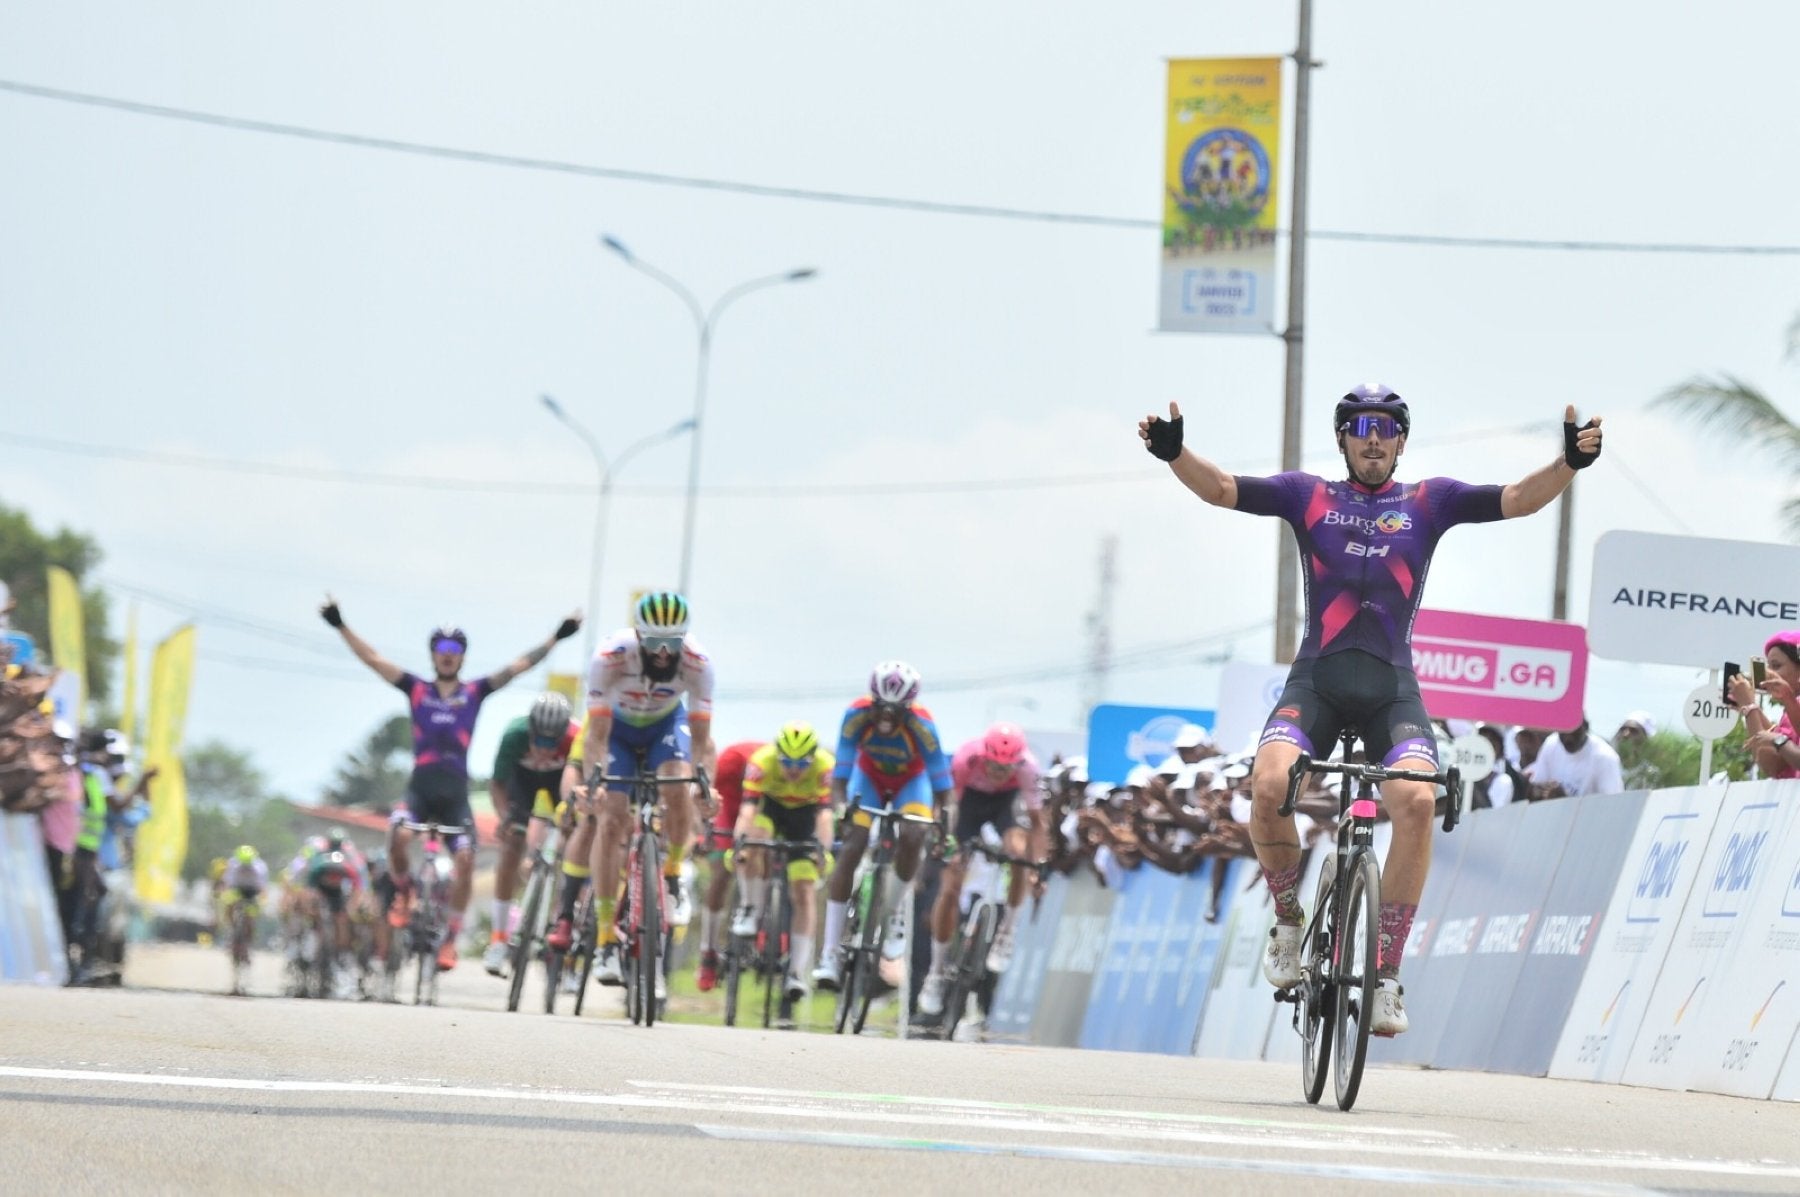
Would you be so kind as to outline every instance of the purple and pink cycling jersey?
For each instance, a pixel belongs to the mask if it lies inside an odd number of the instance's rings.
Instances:
[[[1362,650],[1405,671],[1412,672],[1411,635],[1432,554],[1442,533],[1459,524],[1502,520],[1500,485],[1473,485],[1440,476],[1409,484],[1392,481],[1372,491],[1350,481],[1330,481],[1308,473],[1288,472],[1265,478],[1238,476],[1236,510],[1284,519],[1295,533],[1304,563],[1306,626],[1297,661],[1353,649]]]
[[[415,769],[446,773],[465,781],[469,777],[467,756],[477,715],[483,702],[494,690],[488,678],[460,683],[448,698],[443,696],[435,683],[407,672],[394,685],[408,697],[413,729]]]

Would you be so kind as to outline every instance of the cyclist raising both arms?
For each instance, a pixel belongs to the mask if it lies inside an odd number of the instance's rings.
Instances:
[[[589,667],[587,723],[576,759],[595,763],[606,776],[625,777],[635,772],[638,753],[658,777],[693,779],[695,761],[710,775],[716,762],[711,733],[714,679],[713,663],[689,632],[689,607],[683,596],[666,590],[644,594],[635,607],[633,627],[619,630],[599,645]],[[624,843],[631,827],[627,790],[610,788],[598,800],[598,825],[590,860],[601,952],[594,971],[600,984],[621,985],[614,923]],[[692,835],[692,786],[662,786],[665,883],[672,907],[663,921],[670,928],[685,925],[692,911],[680,881],[680,867]],[[583,804],[589,800],[586,785],[571,786],[570,797]],[[659,999],[665,983],[660,969],[656,981]],[[563,915],[569,914],[573,904],[565,902]],[[559,920],[558,937],[567,938]]]
[[[345,624],[336,600],[328,596],[319,613],[338,632],[359,660],[407,696],[412,719],[415,761],[402,808],[395,811],[389,831],[388,862],[397,904],[410,899],[411,880],[408,852],[412,836],[404,827],[406,820],[472,828],[467,755],[479,709],[487,697],[542,661],[558,641],[574,635],[582,624],[578,613],[567,616],[549,638],[491,675],[466,683],[459,678],[469,640],[460,628],[440,627],[428,637],[435,677],[428,682],[385,659]],[[455,869],[448,932],[439,950],[438,968],[450,970],[457,962],[456,944],[471,893],[474,857],[472,836],[466,830],[451,841]]]
[[[1359,730],[1369,761],[1413,771],[1439,771],[1436,742],[1414,672],[1410,638],[1430,560],[1439,538],[1453,526],[1529,515],[1549,504],[1601,453],[1601,421],[1596,416],[1577,428],[1574,405],[1565,408],[1563,453],[1557,460],[1512,484],[1475,486],[1443,477],[1402,484],[1392,478],[1411,429],[1408,405],[1384,385],[1366,384],[1345,395],[1335,406],[1333,426],[1349,477],[1335,481],[1296,471],[1265,478],[1234,476],[1182,446],[1182,416],[1174,402],[1168,419],[1148,415],[1137,428],[1150,453],[1169,464],[1177,479],[1211,505],[1285,519],[1298,541],[1305,579],[1306,631],[1284,689],[1263,731],[1253,767],[1251,835],[1277,914],[1263,969],[1276,988],[1287,989],[1300,981],[1301,910],[1297,894],[1302,854],[1293,817],[1280,816],[1291,766],[1301,753],[1328,755],[1344,727]],[[1380,787],[1394,835],[1382,873],[1379,984],[1370,1023],[1371,1033],[1394,1036],[1408,1028],[1398,977],[1401,958],[1430,864],[1434,786],[1395,778]]]
[[[1028,749],[1023,731],[1014,724],[997,723],[982,737],[969,741],[955,752],[951,768],[956,810],[952,827],[957,843],[979,841],[983,827],[993,826],[1008,854],[1023,859],[1031,846],[1033,859],[1042,859],[1046,851],[1041,824],[1038,762]],[[940,889],[931,917],[932,948],[931,969],[919,993],[919,1011],[932,1018],[942,1014],[948,949],[960,916],[960,899],[967,863],[959,853],[946,862]],[[1014,868],[1009,879],[1006,912],[988,956],[987,968],[1002,973],[1010,962],[1014,919],[1031,881],[1030,869]],[[1025,821],[1020,820],[1020,806],[1027,808]]]
[[[483,958],[483,967],[492,975],[501,976],[505,969],[520,868],[530,830],[533,849],[540,845],[560,796],[563,772],[580,727],[572,718],[569,699],[550,690],[535,699],[529,715],[512,720],[503,732],[493,766],[489,790],[495,811],[502,817],[500,856],[495,871],[491,938]]]
[[[857,868],[868,843],[872,812],[895,806],[903,813],[930,819],[943,807],[951,787],[950,771],[936,726],[928,710],[914,704],[922,685],[919,673],[903,661],[885,661],[874,667],[868,693],[852,702],[842,722],[832,781],[833,808],[849,806],[851,815],[843,834],[842,850],[829,879],[823,951],[813,979],[823,990],[836,991],[842,980],[842,941]],[[893,869],[902,883],[895,902],[912,902],[911,883],[923,856],[926,828],[916,824],[901,824]],[[890,942],[884,952],[891,957],[898,948]]]

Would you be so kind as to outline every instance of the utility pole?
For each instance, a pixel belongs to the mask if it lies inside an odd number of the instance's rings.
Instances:
[[[1287,327],[1281,335],[1286,347],[1281,471],[1299,470],[1301,458],[1305,272],[1307,241],[1307,171],[1309,136],[1310,72],[1315,66],[1311,52],[1311,0],[1299,0],[1298,44],[1293,57],[1296,64],[1294,147],[1292,158],[1292,210],[1290,219]],[[1275,659],[1279,663],[1291,663],[1297,650],[1299,576],[1298,547],[1291,530],[1283,521],[1279,526]]]
[[[1574,487],[1570,485],[1561,494],[1558,507],[1558,529],[1555,572],[1551,618],[1558,621],[1567,621],[1569,578],[1571,560],[1572,514]]]
[[[1090,710],[1104,699],[1111,662],[1111,623],[1116,576],[1115,567],[1118,542],[1117,534],[1109,534],[1103,538],[1100,552],[1099,589],[1095,608],[1088,613],[1085,620],[1089,639],[1088,665],[1083,681],[1082,701],[1078,724],[1085,727]]]

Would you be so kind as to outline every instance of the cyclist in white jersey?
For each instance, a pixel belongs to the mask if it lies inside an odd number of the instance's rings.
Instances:
[[[693,778],[695,762],[711,774],[716,764],[711,730],[714,681],[713,665],[700,644],[688,633],[689,607],[681,595],[661,590],[644,595],[636,607],[633,627],[621,630],[599,645],[589,667],[588,716],[579,757],[572,757],[570,796],[584,804],[590,797],[575,761],[593,762],[609,777],[635,773],[639,752],[658,777]],[[621,984],[613,926],[621,868],[621,848],[631,829],[627,790],[611,787],[598,801],[598,823],[590,858],[596,897],[596,918],[603,947],[595,971],[600,984]],[[685,925],[692,907],[680,881],[680,867],[693,833],[693,787],[664,786],[665,881],[671,901],[670,926]],[[578,841],[569,847],[572,858],[580,845]],[[659,997],[665,982],[657,977]]]

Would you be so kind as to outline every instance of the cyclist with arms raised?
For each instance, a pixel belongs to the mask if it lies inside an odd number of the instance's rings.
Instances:
[[[1022,729],[1010,723],[997,723],[983,736],[966,742],[954,754],[951,767],[954,795],[953,837],[960,843],[979,839],[984,827],[993,826],[1008,854],[1023,859],[1031,846],[1033,859],[1042,859],[1048,847],[1042,834],[1038,763],[1028,749]],[[959,854],[946,862],[939,892],[931,917],[932,946],[931,969],[919,993],[919,1011],[932,1018],[942,1014],[948,949],[960,916],[960,898],[966,871],[966,859]],[[1010,877],[1005,913],[986,962],[990,971],[1002,973],[1010,962],[1014,918],[1031,882],[1030,869],[1014,868]]]
[[[529,837],[534,848],[540,844],[560,799],[562,775],[580,727],[571,717],[571,702],[561,694],[548,690],[537,697],[527,716],[512,720],[502,734],[490,779],[490,793],[495,811],[503,817],[499,860],[495,868],[492,934],[482,962],[487,972],[498,977],[504,974],[521,864]]]
[[[857,867],[867,846],[872,823],[870,813],[895,806],[903,813],[929,818],[942,809],[951,789],[950,769],[931,712],[914,703],[922,687],[919,673],[903,661],[879,662],[871,675],[868,693],[852,702],[842,722],[832,779],[832,806],[850,808],[840,853],[830,876],[821,962],[812,977],[822,990],[837,991],[842,979],[842,942]],[[916,824],[901,824],[893,868],[902,885],[895,903],[912,901],[911,883],[923,856],[926,829]],[[883,953],[891,957],[899,950],[891,939]]]
[[[1368,383],[1345,395],[1335,406],[1333,426],[1349,475],[1340,482],[1297,471],[1265,478],[1234,476],[1182,446],[1182,417],[1174,402],[1167,420],[1152,415],[1139,422],[1139,436],[1185,486],[1211,505],[1285,519],[1299,541],[1305,581],[1306,631],[1284,690],[1262,734],[1252,773],[1252,841],[1275,905],[1277,919],[1264,959],[1264,975],[1279,989],[1299,983],[1302,912],[1297,896],[1301,851],[1293,817],[1280,816],[1291,765],[1301,753],[1328,754],[1343,727],[1360,731],[1368,759],[1393,768],[1437,772],[1436,742],[1413,669],[1411,633],[1430,559],[1440,537],[1453,526],[1531,515],[1553,501],[1601,452],[1600,419],[1576,427],[1574,406],[1565,409],[1563,455],[1508,486],[1474,486],[1443,477],[1402,484],[1392,478],[1410,432],[1409,406],[1386,386]],[[1428,783],[1392,779],[1382,785],[1382,798],[1393,826],[1393,840],[1382,872],[1379,983],[1369,1027],[1374,1034],[1392,1036],[1408,1029],[1397,972],[1430,863],[1434,788]]]
[[[542,661],[558,641],[574,635],[582,625],[578,613],[565,618],[551,637],[491,675],[466,683],[459,678],[469,640],[460,628],[440,627],[429,636],[434,678],[426,681],[385,659],[345,624],[336,600],[329,597],[319,613],[339,633],[359,660],[407,697],[412,718],[415,762],[402,808],[395,810],[389,831],[388,865],[395,892],[396,912],[402,914],[411,889],[409,850],[412,834],[403,827],[406,820],[472,828],[467,755],[479,709],[487,697]],[[455,868],[448,932],[439,950],[438,968],[450,970],[457,962],[456,944],[472,889],[474,856],[472,836],[466,831],[451,841]]]
[[[695,761],[710,774],[716,762],[712,734],[714,667],[699,642],[688,633],[689,607],[684,597],[671,591],[645,593],[635,608],[633,626],[614,633],[598,646],[589,668],[587,722],[574,760],[596,762],[604,775],[622,777],[634,773],[639,752],[658,777],[693,778]],[[614,923],[624,844],[630,829],[629,793],[621,787],[609,789],[598,800],[598,825],[590,859],[601,953],[595,967],[596,980],[605,985],[622,984]],[[663,786],[664,875],[671,906],[663,920],[669,928],[686,924],[691,911],[680,881],[680,866],[693,835],[691,786]],[[586,785],[573,785],[569,796],[582,804],[590,801]],[[659,1000],[666,984],[659,968],[656,983]]]

